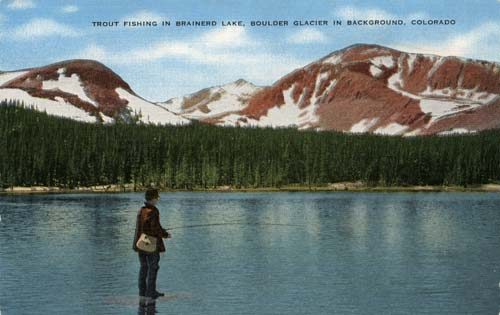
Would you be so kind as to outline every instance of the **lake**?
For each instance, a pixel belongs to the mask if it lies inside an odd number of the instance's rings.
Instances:
[[[500,307],[500,193],[439,193],[282,192],[236,193],[172,192],[162,194],[158,205],[162,226],[172,228],[172,239],[166,240],[167,252],[161,255],[157,287],[168,296],[155,304],[158,314],[498,314]],[[20,314],[144,314],[137,301],[137,281],[139,265],[137,254],[131,249],[137,211],[142,204],[143,193],[117,194],[0,195],[0,311],[1,315]]]

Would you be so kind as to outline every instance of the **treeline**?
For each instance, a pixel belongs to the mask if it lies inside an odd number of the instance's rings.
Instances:
[[[476,134],[462,135],[408,137],[363,134],[357,135],[334,132],[299,131],[292,128],[254,128],[220,127],[196,123],[184,126],[162,126],[118,123],[113,125],[83,123],[52,116],[22,107],[14,102],[0,102],[0,185],[5,188],[12,186],[58,186],[67,188],[108,184],[133,184],[143,186],[153,184],[160,187],[185,189],[214,187],[224,185],[236,187],[279,187],[292,184],[318,186],[334,182],[362,180],[371,185],[397,186],[414,185],[467,185],[496,182],[500,181],[500,130],[484,131]]]

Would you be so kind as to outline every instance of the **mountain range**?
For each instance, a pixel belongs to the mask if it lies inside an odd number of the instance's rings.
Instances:
[[[257,86],[243,79],[223,85],[207,88],[187,95],[156,103],[145,100],[135,93],[127,82],[105,65],[93,60],[69,60],[41,67],[0,73],[0,100],[16,100],[52,115],[68,117],[79,121],[110,123],[119,120],[127,122],[138,121],[157,124],[188,124],[195,120],[214,125],[273,127],[295,127],[300,129],[331,130],[355,133],[369,133],[410,136],[434,134],[467,133],[500,127],[500,63],[449,56],[409,53],[377,45],[356,44],[334,52],[284,76],[269,86]]]

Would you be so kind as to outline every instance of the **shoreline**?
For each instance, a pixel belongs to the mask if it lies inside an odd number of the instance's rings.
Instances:
[[[171,189],[157,188],[162,192],[500,192],[500,184],[487,184],[467,186],[468,187],[460,186],[422,185],[412,186],[370,186],[360,182],[342,182],[340,183],[334,183],[322,186],[317,186],[289,185],[278,188],[274,187],[248,188],[239,188],[228,186],[220,186],[215,188]],[[43,186],[31,186],[27,187],[19,186],[9,187],[11,188],[0,189],[0,195],[21,195],[44,194],[61,194],[84,193],[119,193],[144,192],[147,187],[128,185],[100,185],[96,186],[72,188],[67,188]]]

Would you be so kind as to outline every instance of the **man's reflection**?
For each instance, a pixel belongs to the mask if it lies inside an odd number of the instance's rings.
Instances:
[[[156,308],[156,304],[154,303],[146,305],[143,303],[139,303],[138,311],[138,315],[153,315],[157,313]]]

